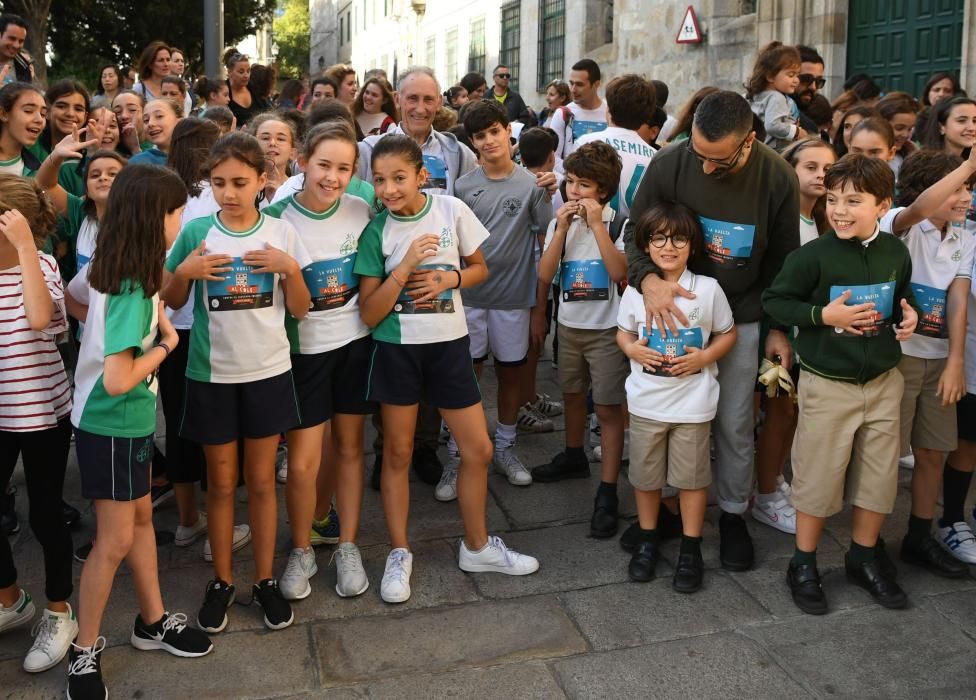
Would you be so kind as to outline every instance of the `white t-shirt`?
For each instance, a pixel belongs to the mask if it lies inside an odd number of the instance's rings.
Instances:
[[[801,213],[799,230],[801,246],[819,238],[819,232],[815,221],[811,219],[807,219]]]
[[[679,121],[672,115],[668,114],[665,122],[659,132],[656,142],[660,144],[665,144],[670,140],[673,131]]]
[[[189,196],[181,217],[181,230],[187,226],[191,221],[217,213],[220,209],[213,195],[209,181],[201,181],[198,185],[202,188],[198,196]],[[185,305],[179,309],[172,309],[167,306],[166,313],[174,328],[181,330],[187,330],[192,329],[194,301],[193,286],[196,282],[191,282],[190,295]],[[166,252],[167,258],[172,249]]]
[[[360,238],[354,272],[359,275],[385,279],[401,262],[412,243],[421,236],[433,234],[440,236],[438,252],[417,269],[439,269],[456,282],[454,271],[461,269],[461,258],[474,254],[490,234],[469,208],[460,200],[450,196],[428,194],[424,207],[414,216],[402,217],[385,210],[371,222]],[[456,340],[468,334],[460,289],[447,289],[432,301],[418,305],[403,291],[392,310],[372,331],[375,340],[396,344],[426,344]]]
[[[912,337],[902,343],[902,352],[911,356],[926,359],[939,359],[947,357],[949,352],[947,306],[947,290],[954,280],[960,278],[971,279],[974,255],[974,237],[961,225],[950,225],[946,236],[927,219],[898,234],[909,250],[912,263],[911,287],[922,313]],[[889,211],[881,220],[880,231],[893,234],[892,227],[895,217],[905,208],[899,207]]]
[[[27,172],[22,157],[18,154],[16,157],[5,161],[0,161],[0,174],[9,174],[19,176],[26,176]]]
[[[618,191],[609,204],[623,217],[629,216],[631,206],[644,173],[655,152],[635,131],[609,125],[605,130],[584,135],[576,141],[575,147],[594,142],[602,141],[616,150],[621,159],[622,167]]]
[[[363,200],[344,193],[329,210],[317,214],[301,206],[293,196],[264,210],[266,215],[284,220],[294,227],[312,262],[301,271],[311,294],[309,313],[301,322],[290,315],[286,315],[286,325],[292,354],[317,354],[337,349],[369,334],[369,329],[360,318],[358,300],[359,281],[353,270],[357,256],[359,238],[370,221],[370,208]]]
[[[555,131],[559,140],[559,145],[556,151],[557,158],[564,159],[570,155],[576,148],[576,141],[583,136],[606,129],[608,121],[605,103],[601,101],[598,107],[590,110],[582,108],[573,101],[565,107],[572,115],[571,125],[567,126],[562,107],[554,111],[549,127]]]
[[[976,266],[974,266],[973,279],[971,283],[967,319],[967,331],[965,359],[965,368],[967,392],[971,394],[976,394]]]
[[[560,291],[559,323],[571,328],[582,329],[608,329],[616,326],[620,296],[617,290],[617,284],[612,281],[603,260],[594,234],[582,217],[574,217],[566,234],[564,250],[561,254],[557,269]],[[553,242],[556,223],[555,218],[549,224],[544,245],[544,253]],[[603,211],[603,220],[607,227],[614,217],[614,210],[607,205]],[[624,248],[623,234],[614,243],[615,248],[623,254]]]
[[[734,326],[733,314],[725,294],[714,278],[694,274],[686,269],[678,283],[696,295],[695,299],[675,297],[675,305],[684,312],[690,323],[688,328],[680,327],[676,336],[667,331],[667,337],[662,339],[655,325],[648,334],[645,323],[645,308],[641,294],[631,286],[625,290],[620,305],[617,324],[621,330],[642,337],[649,336],[649,346],[667,357],[684,355],[686,346],[703,348],[707,347],[711,334],[729,332]],[[654,374],[635,361],[630,360],[631,372],[625,383],[629,411],[643,418],[669,423],[699,423],[711,421],[716,413],[719,395],[718,372],[717,363],[713,363],[694,375],[672,378],[664,365]]]
[[[166,262],[166,269],[171,272],[205,240],[207,254],[225,254],[232,258],[232,271],[225,274],[224,280],[193,283],[194,315],[186,376],[195,381],[217,383],[244,383],[274,377],[291,369],[290,349],[285,327],[285,304],[282,275],[275,273],[256,274],[241,259],[248,252],[264,249],[267,243],[291,255],[302,269],[312,262],[293,227],[287,222],[260,214],[257,223],[246,232],[231,231],[222,225],[218,214],[191,221],[181,232]]]

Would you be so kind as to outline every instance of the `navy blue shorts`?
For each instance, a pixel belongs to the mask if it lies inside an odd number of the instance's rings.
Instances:
[[[473,367],[469,346],[469,339],[467,335],[457,340],[426,344],[394,344],[375,340],[370,369],[367,396],[371,401],[396,405],[411,405],[423,402],[436,408],[447,409],[466,408],[481,402],[481,393]]]
[[[369,335],[334,350],[322,353],[307,355],[292,355],[292,369],[302,420],[298,428],[309,428],[330,420],[335,413],[358,415],[368,415],[376,412],[378,406],[367,399],[366,394],[373,343]]]
[[[75,427],[76,451],[81,479],[83,498],[96,500],[131,501],[144,497],[150,492],[151,470],[154,451],[153,434],[135,438],[126,438],[106,436],[91,433]]]

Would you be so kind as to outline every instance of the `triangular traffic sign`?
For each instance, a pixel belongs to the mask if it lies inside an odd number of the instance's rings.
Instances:
[[[702,40],[702,34],[700,29],[695,11],[693,6],[689,5],[684,15],[683,21],[676,38],[676,43],[683,44],[700,43]]]

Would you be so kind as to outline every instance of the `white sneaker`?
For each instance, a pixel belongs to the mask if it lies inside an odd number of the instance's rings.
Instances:
[[[751,510],[753,518],[759,522],[774,528],[784,533],[795,534],[796,530],[796,511],[790,503],[788,499],[783,496],[781,491],[778,490],[768,496],[757,496]]]
[[[298,548],[292,549],[285,571],[279,582],[279,588],[285,600],[298,600],[306,598],[311,592],[310,578],[315,575],[318,571],[314,550],[310,547],[306,549]]]
[[[234,527],[233,534],[232,553],[238,551],[248,544],[251,540],[251,534],[249,526],[245,524],[241,524]],[[210,539],[209,538],[205,541],[203,556],[208,563],[213,561]]]
[[[976,564],[976,536],[967,522],[957,522],[950,526],[938,528],[938,540],[943,547],[958,560],[970,564]]]
[[[192,526],[187,527],[180,525],[177,529],[174,544],[179,547],[185,547],[189,546],[206,534],[207,528],[207,518],[205,513],[200,512],[196,523]]]
[[[0,604],[0,632],[20,626],[29,623],[35,614],[35,607],[31,597],[25,590],[21,589],[19,598],[12,606],[8,607]]]
[[[389,603],[401,603],[407,601],[411,596],[410,583],[410,578],[412,571],[412,553],[402,547],[391,550],[387,560],[381,586],[381,599]]]
[[[354,597],[362,594],[369,588],[369,582],[362,561],[359,549],[354,543],[341,543],[332,556],[336,560],[337,576],[336,592],[341,597]]]
[[[553,401],[548,394],[542,393],[537,393],[535,401],[529,404],[534,411],[546,417],[555,417],[563,414],[564,410],[563,402]]]
[[[509,575],[526,575],[534,573],[539,567],[539,562],[533,557],[519,553],[508,548],[499,536],[490,536],[487,543],[481,550],[474,552],[468,549],[462,539],[460,547],[458,565],[461,570],[472,573],[489,572],[503,573]]]
[[[493,463],[497,471],[505,475],[511,485],[520,486],[529,486],[532,482],[532,477],[530,473],[516,455],[513,446],[505,449],[496,447],[493,458]]]
[[[602,462],[602,446],[600,434],[598,433],[592,437],[596,440],[596,444],[592,447],[591,451],[594,459],[591,461],[598,462]],[[629,429],[625,429],[624,434],[624,441],[621,458],[623,460],[629,459]]]
[[[288,464],[288,454],[287,447],[283,445],[279,445],[276,455],[276,480],[278,483],[285,484],[287,480]]]
[[[552,420],[536,411],[531,403],[525,403],[519,410],[516,423],[517,429],[525,432],[536,433],[545,433],[554,431],[554,425]]]
[[[899,458],[899,467],[904,469],[913,470],[915,465],[914,454],[910,454]]]
[[[457,496],[457,488],[456,484],[460,458],[458,454],[449,454],[448,462],[445,465],[440,479],[434,490],[434,495],[437,500],[444,502],[456,500]]]
[[[781,475],[777,477],[777,491],[792,504],[792,488],[790,483],[786,481],[784,477]]]
[[[60,613],[45,609],[40,619],[35,625],[32,631],[34,641],[24,661],[23,667],[25,671],[33,673],[45,671],[57,665],[67,654],[73,640],[78,636],[78,622],[69,604],[68,612]]]

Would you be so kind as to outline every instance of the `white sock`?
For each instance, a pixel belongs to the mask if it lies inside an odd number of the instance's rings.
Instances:
[[[449,455],[458,455],[459,451],[453,432],[448,439],[447,448]]]
[[[757,493],[757,501],[764,504],[772,502],[776,499],[779,494],[775,490],[771,493],[767,494]]]
[[[514,446],[517,435],[516,425],[507,425],[499,422],[497,425],[495,435],[495,443],[496,449],[509,449]]]

